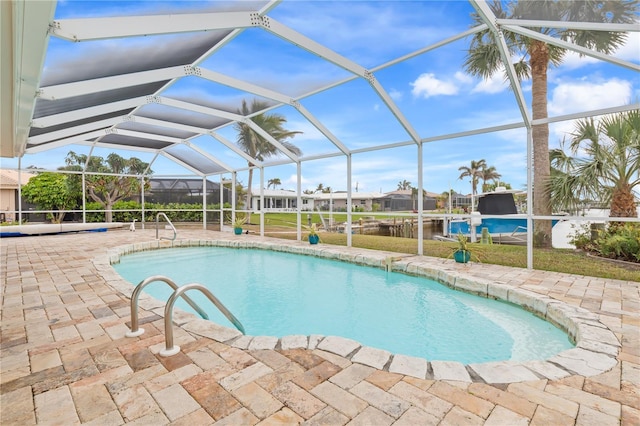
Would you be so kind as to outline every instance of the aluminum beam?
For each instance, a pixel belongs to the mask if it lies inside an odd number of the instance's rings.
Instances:
[[[86,80],[43,87],[38,92],[38,97],[50,100],[63,99],[71,97],[134,86],[182,77],[186,75],[190,75],[193,71],[192,67],[188,66],[176,66],[167,68],[120,75]]]
[[[84,119],[109,113],[137,107],[144,104],[151,103],[148,96],[144,96],[103,104],[91,107],[79,109],[62,113],[45,116],[35,119],[31,123],[31,127],[38,128],[45,128],[51,126]]]
[[[624,67],[636,71],[640,71],[640,65],[616,58],[569,42],[534,31],[521,27],[508,25],[502,27],[508,30],[516,33],[554,45],[588,56]]]
[[[254,26],[253,22],[261,16],[256,12],[217,12],[218,13],[182,14],[136,16],[128,16],[101,18],[66,19],[54,21],[50,31],[55,36],[74,42],[105,39],[191,32],[234,29]]]

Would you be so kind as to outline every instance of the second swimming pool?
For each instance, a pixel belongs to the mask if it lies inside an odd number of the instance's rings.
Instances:
[[[288,335],[330,335],[350,338],[364,345],[396,353],[434,360],[458,361],[466,364],[506,360],[521,361],[546,359],[573,346],[563,331],[519,307],[453,290],[432,280],[322,258],[256,249],[242,249],[219,247],[188,247],[140,252],[120,257],[120,264],[113,265],[120,275],[134,285],[152,275],[165,275],[180,285],[196,282],[206,285],[243,324],[248,335],[264,335],[280,337]],[[189,291],[188,295],[207,311],[211,321],[233,327],[199,291]],[[166,301],[173,291],[163,283],[153,283],[144,290],[159,300]],[[176,305],[185,310],[194,312],[180,299]]]

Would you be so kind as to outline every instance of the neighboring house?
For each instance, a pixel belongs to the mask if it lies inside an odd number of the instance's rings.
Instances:
[[[23,171],[19,173],[15,170],[6,170],[0,169],[0,222],[12,222],[17,220],[18,200],[18,191],[19,183],[23,186],[36,174]],[[26,204],[23,202],[23,209]]]
[[[338,191],[338,192],[310,194],[315,198],[315,204],[320,210],[327,211],[331,210],[336,211],[346,211],[347,207],[347,192],[343,191]],[[373,211],[374,200],[380,197],[383,194],[375,192],[352,192],[351,196],[352,206],[355,208],[362,208],[362,211],[369,212]]]
[[[380,211],[411,211],[417,208],[417,200],[411,198],[411,190],[405,191],[395,191],[385,194],[377,192],[352,192],[351,199],[353,208],[366,212],[373,212],[374,203],[378,205]],[[342,191],[327,193],[302,194],[302,203],[301,211],[311,211],[316,210],[342,212],[347,210],[347,191]],[[272,190],[264,189],[264,196],[265,210],[297,211],[297,196],[295,191],[289,190]],[[437,194],[429,193],[424,197],[424,210],[435,210]],[[260,210],[260,194],[259,189],[255,188],[252,192],[252,205],[254,210]]]
[[[297,196],[296,192],[291,190],[271,189],[264,189],[263,192],[265,206],[264,211],[297,211]],[[301,211],[310,211],[314,210],[314,200],[315,194],[302,194],[302,202]],[[254,211],[260,210],[260,189],[255,187],[252,191],[252,206]]]
[[[418,204],[418,200],[416,196],[412,196],[412,190],[398,190],[384,194],[374,201],[380,205],[381,211],[410,211],[417,210]],[[423,210],[436,210],[436,194],[427,193],[423,201]]]

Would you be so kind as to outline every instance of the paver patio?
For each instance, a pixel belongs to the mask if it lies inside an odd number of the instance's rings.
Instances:
[[[462,366],[455,363],[433,363],[365,348],[354,351],[352,340],[293,335],[276,341],[245,336],[238,339],[228,330],[200,331],[200,323],[177,314],[174,319],[184,327],[174,326],[175,340],[182,350],[168,359],[157,354],[164,346],[164,327],[160,309],[141,306],[139,319],[146,332],[137,338],[126,338],[130,320],[129,293],[117,290],[122,286],[107,261],[118,246],[154,244],[155,230],[139,230],[135,233],[118,231],[1,239],[2,290],[1,296],[0,421],[2,425],[55,424],[117,425],[126,423],[191,425],[348,424],[355,425],[478,424],[501,425],[640,425],[640,283],[486,265],[462,266],[452,262],[414,256],[399,258],[394,267],[408,271],[440,265],[455,274],[458,268],[467,276],[456,283],[477,290],[477,283],[499,282],[491,291],[511,291],[525,303],[551,302],[541,307],[554,316],[559,301],[590,312],[597,330],[581,328],[588,343],[577,360],[570,354],[545,363]],[[180,230],[178,242],[185,240],[257,241],[273,244],[273,239],[208,231]],[[362,249],[338,248],[342,256],[361,256]],[[308,245],[276,240],[302,251]],[[511,378],[499,383],[504,371]]]

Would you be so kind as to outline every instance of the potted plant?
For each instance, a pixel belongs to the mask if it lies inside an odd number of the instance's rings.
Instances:
[[[310,227],[308,227],[309,232],[308,239],[310,244],[318,244],[319,240],[318,230],[317,226],[314,222]]]
[[[242,228],[245,224],[246,222],[246,218],[237,216],[234,222],[233,223],[234,231],[235,235],[238,235],[242,234],[243,230]]]
[[[468,245],[467,237],[461,233],[458,233],[457,238],[457,246],[453,251],[452,255],[455,261],[459,263],[468,263],[471,258],[471,253],[468,249],[467,243]]]

